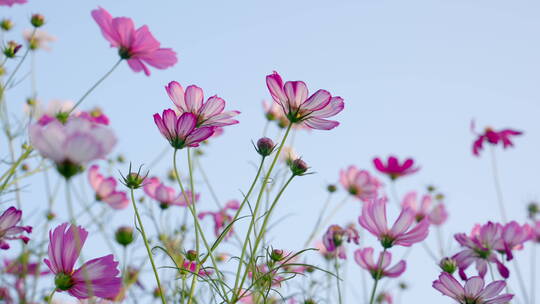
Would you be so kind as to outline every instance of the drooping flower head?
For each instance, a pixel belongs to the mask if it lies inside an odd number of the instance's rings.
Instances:
[[[86,299],[93,295],[100,298],[110,299],[114,299],[119,292],[122,286],[122,279],[118,276],[120,272],[117,268],[118,262],[114,261],[113,254],[87,261],[79,269],[73,269],[88,235],[88,233],[85,229],[64,223],[49,233],[48,259],[43,261],[55,275],[55,284],[58,291],[67,291],[70,295],[79,299]]]
[[[160,69],[165,69],[177,64],[177,58],[176,54],[171,48],[160,48],[160,42],[156,40],[146,25],[136,29],[132,19],[125,17],[112,17],[110,13],[103,8],[99,7],[91,12],[93,18],[99,26],[103,35],[107,41],[109,41],[112,47],[118,48],[120,57],[126,60],[130,68],[135,72],[143,71],[149,77],[150,71],[147,65]]]
[[[499,259],[496,250],[501,238],[503,229],[501,225],[489,221],[487,224],[481,225],[476,225],[473,229],[469,236],[464,233],[459,233],[454,236],[456,240],[464,249],[452,257],[458,263],[460,277],[465,280],[467,277],[465,270],[474,263],[479,276],[484,277],[488,270],[488,263],[492,263],[496,265],[499,272],[503,278],[509,278],[509,271]]]
[[[354,242],[355,244],[359,244],[359,233],[353,225],[349,225],[345,229],[338,225],[331,225],[327,230],[323,237],[323,243],[328,253],[332,253],[338,256],[339,258],[344,259],[347,257],[345,247],[345,242],[349,243]]]
[[[182,149],[186,147],[198,147],[200,143],[214,134],[215,127],[197,127],[197,118],[194,114],[186,112],[178,116],[175,111],[171,109],[166,109],[163,113],[161,117],[158,113],[154,114],[154,121],[162,135],[167,139],[173,148],[178,149]]]
[[[500,237],[494,245],[494,249],[498,251],[502,254],[505,254],[507,261],[513,260],[513,251],[523,249],[524,243],[532,239],[532,228],[527,224],[521,225],[514,221],[512,221],[502,226],[502,231]]]
[[[418,167],[414,167],[414,160],[411,158],[406,159],[401,165],[399,161],[395,156],[390,156],[385,165],[382,160],[378,157],[373,160],[375,167],[378,171],[389,176],[391,180],[396,180],[397,178],[412,174],[418,171],[419,169]]]
[[[196,127],[222,127],[238,123],[238,121],[232,118],[241,113],[238,111],[224,111],[225,105],[225,101],[216,95],[209,98],[204,103],[204,95],[202,89],[194,85],[188,86],[185,91],[181,85],[175,81],[171,81],[165,88],[170,98],[176,106],[180,114],[185,113],[191,113],[196,116]]]
[[[350,166],[346,169],[340,171],[340,182],[343,187],[352,195],[364,202],[368,200],[377,198],[378,191],[382,185],[380,181],[376,177],[372,175],[366,170],[360,170],[354,166]]]
[[[108,153],[110,153],[116,143],[116,138],[111,129],[103,125],[94,123],[83,118],[77,117],[72,117],[64,124],[57,120],[53,120],[45,125],[38,123],[31,125],[29,129],[30,141],[33,146],[38,150],[43,157],[50,159],[55,163],[58,171],[67,179],[82,171],[80,167],[94,160],[105,158]]]
[[[8,6],[10,7],[14,5],[15,4],[23,4],[27,3],[27,0],[0,0],[0,6]]]
[[[211,216],[214,221],[214,230],[215,236],[219,236],[224,230],[231,222],[233,218],[228,212],[230,210],[236,210],[240,207],[240,203],[236,200],[232,200],[227,202],[224,207],[220,210],[216,212],[207,211],[205,212],[200,212],[198,215],[199,219],[203,219],[207,216]],[[233,231],[232,226],[225,236],[225,240],[232,235]]]
[[[363,206],[361,215],[359,218],[360,225],[378,238],[384,248],[389,248],[395,245],[399,245],[407,247],[411,246],[416,243],[423,241],[428,236],[429,230],[429,220],[426,218],[417,223],[415,213],[411,208],[402,208],[401,212],[391,228],[388,228],[386,212],[387,198],[369,200]]]
[[[22,215],[22,211],[15,208],[15,207],[11,207],[6,210],[0,216],[0,249],[5,250],[9,249],[10,245],[6,241],[11,240],[21,239],[25,244],[28,243],[29,239],[28,237],[23,235],[23,232],[30,233],[32,232],[32,227],[28,226],[17,226],[17,224],[21,219]]]
[[[513,294],[500,294],[502,290],[506,287],[506,282],[502,280],[492,282],[486,286],[483,278],[478,276],[472,277],[466,281],[464,286],[451,275],[445,272],[444,272],[439,275],[439,279],[434,281],[432,286],[443,294],[454,299],[457,303],[464,304],[506,304],[513,298]]]
[[[473,148],[472,148],[474,156],[479,156],[484,147],[484,143],[488,143],[494,146],[501,144],[504,149],[511,147],[513,147],[512,137],[522,135],[523,132],[511,129],[503,129],[499,131],[496,131],[490,127],[486,127],[483,133],[477,133],[474,129],[474,120],[471,124],[471,129],[473,133],[478,137],[473,143]]]
[[[406,194],[402,202],[402,208],[409,208],[415,212],[415,217],[417,222],[419,222],[425,218],[428,218],[431,224],[436,225],[441,225],[445,222],[448,217],[444,204],[441,202],[437,203],[434,207],[432,207],[433,201],[433,197],[429,194],[424,194],[419,203],[418,199],[418,195],[416,191],[412,191]]]
[[[293,124],[300,124],[311,129],[328,130],[332,129],[338,126],[339,122],[325,119],[336,115],[344,109],[344,103],[342,97],[332,97],[328,91],[321,89],[309,96],[307,85],[301,81],[288,81],[284,83],[280,75],[274,71],[273,74],[267,76],[266,79],[267,86],[275,102],[280,105],[287,119]]]
[[[127,207],[130,202],[125,192],[116,190],[117,183],[115,178],[111,177],[106,178],[101,174],[99,172],[99,165],[92,165],[88,171],[88,178],[91,186],[95,192],[96,200],[104,202],[108,204],[111,208],[116,209],[123,209]]]
[[[361,267],[369,272],[374,279],[378,280],[384,277],[388,277],[395,278],[400,276],[406,269],[406,262],[403,260],[399,261],[395,266],[389,267],[391,263],[392,257],[391,253],[387,251],[381,252],[377,261],[375,262],[373,257],[374,253],[374,249],[370,247],[356,250],[354,254],[356,263]]]
[[[172,205],[179,206],[187,206],[188,204],[185,198],[186,196],[191,203],[192,196],[192,192],[187,189],[185,195],[182,193],[176,194],[174,188],[167,186],[163,183],[157,177],[153,177],[146,180],[143,189],[146,194],[158,202],[159,202],[161,208],[165,209]],[[195,194],[195,202],[199,201],[200,194]]]

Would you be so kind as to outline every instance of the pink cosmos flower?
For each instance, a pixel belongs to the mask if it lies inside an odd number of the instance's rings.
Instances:
[[[35,123],[29,127],[30,142],[40,153],[44,157],[50,159],[55,162],[58,170],[64,177],[69,178],[81,171],[81,166],[95,160],[105,158],[107,154],[111,152],[117,140],[112,130],[105,126],[93,123],[83,118],[75,117],[69,119],[64,125],[56,119],[45,125]]]
[[[384,248],[389,248],[395,245],[399,245],[408,247],[414,244],[422,241],[427,238],[429,231],[429,220],[426,218],[417,223],[415,213],[411,208],[402,208],[401,212],[391,228],[388,228],[386,210],[387,198],[381,199],[376,199],[366,202],[363,206],[361,215],[359,218],[360,225],[378,238]]]
[[[377,297],[375,303],[382,304],[392,304],[394,303],[392,295],[388,292],[381,292]]]
[[[415,212],[415,217],[417,222],[419,222],[425,218],[428,218],[431,224],[437,225],[441,225],[447,220],[448,214],[443,203],[439,203],[434,207],[432,209],[432,196],[428,194],[423,195],[420,202],[418,202],[418,194],[414,191],[413,191],[406,194],[403,200],[402,205],[403,208],[409,208]]]
[[[370,247],[356,250],[354,254],[356,263],[365,270],[369,271],[373,278],[377,280],[383,277],[388,277],[395,278],[400,276],[406,269],[406,262],[403,260],[399,261],[395,266],[389,267],[391,262],[392,256],[390,252],[386,251],[380,253],[376,263],[373,258],[374,249]]]
[[[23,4],[27,3],[27,0],[0,0],[0,6],[10,6],[10,7],[14,5],[15,4]]]
[[[70,225],[68,230],[68,223],[64,223],[48,233],[50,240],[48,250],[48,259],[44,259],[44,262],[55,275],[55,282],[57,290],[62,291],[67,291],[70,295],[79,299],[84,299],[88,298],[92,295],[100,298],[113,299],[119,292],[122,286],[122,279],[118,276],[120,272],[117,268],[119,262],[115,262],[112,254],[88,261],[75,271],[74,267],[79,255],[88,235],[87,231],[81,227]],[[87,289],[91,286],[91,292]]]
[[[196,270],[197,264],[195,261],[186,261],[188,260],[184,261],[182,268],[185,270],[186,270],[193,274]],[[209,276],[213,273],[212,272],[211,270],[206,270],[201,268],[200,270],[199,268],[198,275],[201,276]]]
[[[106,178],[99,173],[99,165],[92,165],[88,171],[88,178],[91,186],[95,192],[96,200],[104,202],[108,204],[111,208],[116,209],[124,209],[129,205],[130,201],[127,197],[126,193],[122,191],[116,191],[116,187],[117,183],[115,178],[111,177]]]
[[[2,302],[3,300],[5,304],[12,304],[14,303],[12,297],[10,296],[9,289],[5,287],[0,287],[0,299]]]
[[[323,243],[328,253],[335,253],[341,259],[346,259],[347,256],[345,251],[344,242],[351,243],[349,242],[354,242],[355,244],[359,244],[359,234],[353,225],[348,225],[345,229],[337,225],[331,225],[327,230],[323,238]]]
[[[36,29],[28,29],[23,31],[23,36],[29,45],[30,49],[34,50],[37,49],[43,49],[47,51],[50,51],[49,43],[56,41],[55,37],[42,30]]]
[[[226,211],[233,210],[237,210],[240,206],[239,201],[235,200],[231,200],[220,210],[216,212],[209,212],[211,211],[204,212],[200,212],[198,215],[199,219],[202,219],[207,216],[211,216],[214,221],[214,232],[216,237],[220,235],[227,226],[232,222],[233,216],[229,215]],[[225,240],[233,234],[233,228],[231,227],[225,237]]]
[[[500,238],[497,241],[493,248],[501,253],[506,254],[506,260],[509,261],[513,259],[513,250],[519,250],[523,249],[524,243],[532,239],[532,228],[527,224],[521,225],[514,221],[511,221],[503,226]]]
[[[439,279],[434,281],[432,286],[443,294],[452,298],[458,303],[463,304],[504,304],[509,302],[513,298],[513,294],[503,294],[499,295],[502,290],[506,287],[506,283],[502,280],[493,282],[485,286],[485,283],[482,277],[475,276],[467,280],[463,286],[451,275],[445,272],[444,272],[439,275]]]
[[[397,179],[397,178],[412,174],[418,171],[420,167],[413,167],[414,163],[414,160],[410,158],[406,159],[401,165],[397,158],[391,155],[388,159],[385,165],[382,160],[378,157],[373,160],[374,165],[378,171],[389,176],[393,180]]]
[[[88,120],[96,124],[109,125],[109,118],[102,112],[100,108],[95,108],[89,111],[84,111],[78,112],[75,116],[83,118]]]
[[[44,270],[46,271],[41,271],[37,272],[39,264],[34,262],[23,262],[22,259],[16,259],[12,260],[8,259],[4,259],[4,266],[3,271],[8,274],[15,275],[20,277],[28,275],[33,276],[40,276],[50,274],[50,271]]]
[[[187,190],[185,196],[181,193],[177,194],[174,188],[167,186],[160,181],[158,177],[153,177],[146,180],[143,189],[146,194],[155,200],[159,202],[162,209],[165,209],[172,205],[179,206],[186,206],[188,205],[185,198],[186,195],[190,201],[192,199],[192,195],[191,191]],[[195,202],[199,201],[200,194],[195,194]]]
[[[180,149],[187,147],[198,147],[200,143],[214,134],[215,128],[213,127],[196,127],[197,123],[197,117],[191,113],[184,113],[179,116],[171,108],[163,111],[162,117],[158,113],[154,114],[154,121],[162,135],[167,139],[173,148]]]
[[[325,119],[336,115],[344,109],[344,103],[342,97],[332,97],[328,91],[320,90],[309,96],[307,85],[301,81],[289,81],[284,83],[280,75],[274,71],[273,74],[267,76],[266,79],[267,86],[275,102],[280,105],[285,115],[292,124],[300,124],[312,129],[329,130],[338,126],[339,122]]]
[[[340,182],[343,187],[352,195],[364,202],[368,201],[368,200],[377,198],[379,188],[383,185],[376,177],[372,175],[366,170],[360,170],[354,166],[350,166],[346,169],[340,171]]]
[[[471,131],[479,137],[473,142],[473,153],[475,156],[479,156],[485,142],[495,146],[501,143],[504,149],[511,147],[513,147],[512,137],[522,135],[523,132],[511,129],[505,129],[498,131],[496,131],[489,127],[485,128],[484,133],[476,133],[474,129],[474,120],[471,124]]]
[[[8,249],[10,246],[1,239],[9,240],[22,239],[26,244],[30,239],[24,236],[20,236],[14,237],[14,235],[19,234],[23,232],[32,233],[32,226],[15,226],[20,220],[22,216],[22,211],[15,208],[15,207],[11,207],[6,210],[0,216],[0,249]]]
[[[111,46],[119,49],[119,54],[121,58],[126,60],[130,68],[135,72],[143,71],[149,77],[150,71],[146,65],[152,66],[158,69],[165,69],[174,65],[177,63],[176,53],[171,48],[161,48],[159,42],[153,36],[146,25],[136,29],[132,18],[122,17],[112,17],[109,12],[100,7],[91,12],[93,18],[99,26],[105,39],[110,42]]]
[[[536,221],[534,226],[532,230],[531,231],[531,237],[535,242],[540,243],[540,220],[539,220],[537,221]]]
[[[22,234],[23,232],[32,233],[32,227],[28,226],[17,226],[17,224],[21,219],[22,215],[22,211],[17,209],[14,207],[10,207],[0,215],[0,249],[5,250],[9,249],[10,245],[5,241],[20,239],[26,244],[30,239]]]
[[[181,85],[175,81],[171,81],[165,88],[170,98],[176,106],[180,114],[187,113],[195,114],[197,127],[221,127],[238,123],[238,121],[232,118],[241,113],[238,111],[224,111],[225,105],[225,101],[216,95],[209,98],[204,103],[204,95],[202,89],[194,85],[188,86],[185,91]]]
[[[460,233],[453,236],[456,240],[464,249],[452,257],[457,262],[459,270],[460,277],[465,280],[467,277],[465,270],[474,263],[478,272],[479,276],[484,277],[488,269],[488,263],[494,263],[503,278],[509,278],[509,270],[499,260],[495,249],[500,241],[503,229],[501,225],[489,222],[484,225],[476,225],[469,236],[464,233]]]

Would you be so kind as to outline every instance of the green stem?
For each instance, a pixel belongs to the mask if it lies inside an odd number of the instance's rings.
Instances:
[[[50,294],[48,298],[48,304],[51,304],[52,302],[52,300],[56,291],[56,288],[54,288]]]
[[[238,270],[237,268],[235,283],[233,291],[238,289],[238,293],[240,289],[238,285],[240,278],[240,273],[242,269],[242,262],[245,256],[248,242],[251,232],[254,227],[260,205],[261,199],[274,167],[284,146],[293,124],[289,124],[284,136],[271,164],[263,180],[256,203],[255,208],[253,212],[252,218],[246,236],[239,261]]]
[[[8,182],[13,175],[14,175],[17,168],[21,163],[23,161],[29,156],[32,151],[32,149],[29,145],[23,153],[11,167],[0,177],[0,181],[4,179],[5,177],[5,180],[0,188],[0,192],[1,192],[5,189]]]
[[[7,89],[9,85],[14,78],[15,75],[18,71],[22,65],[28,55],[29,51],[30,53],[30,48],[28,47],[23,55],[23,56],[13,71],[10,75],[10,76],[7,80],[4,87]],[[34,28],[31,35],[29,40],[32,40],[36,32],[36,28]]]
[[[335,259],[334,267],[335,265],[336,275],[336,280],[337,290],[338,294],[339,304],[342,304],[342,299],[340,283],[339,270],[338,255],[336,255],[334,261]]]
[[[159,293],[163,304],[166,304],[166,302],[161,284],[150,247],[147,238],[142,221],[139,214],[134,195],[134,190],[130,188],[130,191],[132,203],[137,220],[138,224],[139,224],[140,230],[151,264],[156,279],[158,290],[159,288]]]
[[[121,59],[115,63],[111,69],[107,72],[93,85],[82,95],[73,107],[69,112],[68,114],[71,114],[86,98],[91,92],[109,76],[119,65],[122,61],[124,59]]]
[[[378,284],[382,276],[381,266],[384,259],[382,258],[380,258],[378,263],[377,270],[378,272],[374,279],[374,283],[371,294],[369,304],[373,304],[375,299],[376,292]],[[380,256],[383,257],[387,250],[385,247],[384,249]]]

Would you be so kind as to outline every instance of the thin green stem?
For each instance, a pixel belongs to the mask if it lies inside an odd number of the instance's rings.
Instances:
[[[85,100],[87,96],[107,78],[119,65],[122,61],[124,59],[120,59],[115,63],[111,69],[107,72],[93,85],[83,94],[75,104],[68,114],[70,114]]]
[[[319,216],[313,229],[311,233],[305,243],[304,242],[304,247],[307,247],[311,242],[315,236],[315,235],[318,231],[324,215],[326,211],[331,200],[332,194],[333,193],[330,193],[319,214]]]
[[[382,263],[384,260],[383,258],[380,258],[378,263],[377,270],[378,272],[374,279],[374,283],[371,294],[369,304],[373,304],[375,299],[377,287],[380,280],[382,276],[382,271],[380,270],[382,265]],[[388,248],[384,248],[383,252],[381,253],[381,257],[386,253],[387,249]]]
[[[339,304],[342,304],[342,299],[340,283],[339,270],[338,255],[336,255],[334,260],[334,265],[336,273],[336,281],[338,296]]]
[[[32,151],[32,147],[28,146],[23,153],[12,165],[0,178],[0,181],[5,180],[0,188],[0,192],[1,192],[5,189],[7,184],[11,177],[15,174],[16,170],[23,160],[24,161],[29,156]]]
[[[22,65],[23,61],[24,62],[30,51],[30,48],[28,47],[20,60],[8,79],[7,79],[4,87],[7,89],[9,85],[13,80],[15,75],[18,71]],[[35,34],[37,29],[35,28],[34,28],[29,39],[30,40],[32,40]]]
[[[48,302],[48,304],[51,304],[52,302],[52,300],[56,291],[56,289],[55,287],[49,295],[47,300]]]
[[[134,190],[130,188],[130,191],[132,203],[137,220],[137,221],[139,225],[141,234],[146,248],[156,280],[158,288],[162,303],[166,304],[166,302],[165,298],[158,273],[156,268],[151,249],[148,242],[147,238],[142,221],[139,214],[134,195]]]

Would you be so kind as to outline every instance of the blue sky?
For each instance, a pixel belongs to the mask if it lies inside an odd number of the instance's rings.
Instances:
[[[162,87],[172,79],[185,85],[196,84],[204,89],[206,96],[217,94],[226,100],[228,108],[240,110],[239,125],[226,128],[225,135],[215,140],[204,159],[204,166],[222,200],[239,197],[239,189],[245,189],[253,175],[252,162],[257,160],[249,141],[261,136],[264,123],[260,102],[270,98],[264,80],[264,76],[277,69],[285,79],[306,81],[311,91],[322,88],[345,98],[346,108],[337,118],[342,124],[336,130],[297,133],[295,147],[317,174],[298,179],[287,193],[275,217],[290,216],[273,230],[276,247],[299,249],[322,205],[327,183],[337,181],[339,169],[351,164],[372,170],[371,158],[391,154],[414,157],[422,168],[420,172],[399,182],[397,191],[422,190],[429,184],[437,185],[445,194],[451,216],[444,233],[467,231],[476,223],[498,218],[488,154],[475,159],[470,150],[473,137],[469,130],[470,119],[476,119],[478,126],[511,127],[525,131],[525,135],[517,139],[515,150],[497,151],[505,199],[511,218],[523,220],[526,203],[539,197],[540,125],[537,120],[540,109],[538,84],[540,80],[539,4],[533,1],[383,1],[119,1],[30,1],[29,5],[3,8],[0,15],[13,18],[17,24],[16,33],[22,31],[25,18],[35,12],[43,13],[48,21],[44,29],[58,38],[51,52],[40,51],[36,57],[38,95],[45,101],[52,99],[76,99],[117,60],[116,50],[109,48],[89,14],[94,7],[103,6],[114,16],[131,16],[137,25],[147,24],[162,46],[176,49],[180,60],[176,67],[163,71],[153,70],[151,77],[132,73],[125,63],[85,101],[83,108],[101,106],[110,118],[120,140],[116,150],[135,163],[149,163],[165,145],[152,120],[152,114],[172,106]],[[410,303],[421,297],[428,303],[446,301],[430,286],[438,271],[419,245],[409,260],[409,270],[404,277],[412,285],[401,303]],[[361,203],[352,200],[339,212],[335,223],[356,222]],[[25,84],[10,92],[10,109],[21,108],[30,85]],[[357,288],[358,267],[351,262],[348,289]],[[39,205],[40,194],[35,191],[25,194],[30,203]],[[166,173],[170,156],[156,167],[154,174]],[[117,218],[126,223],[132,222],[130,209]]]

